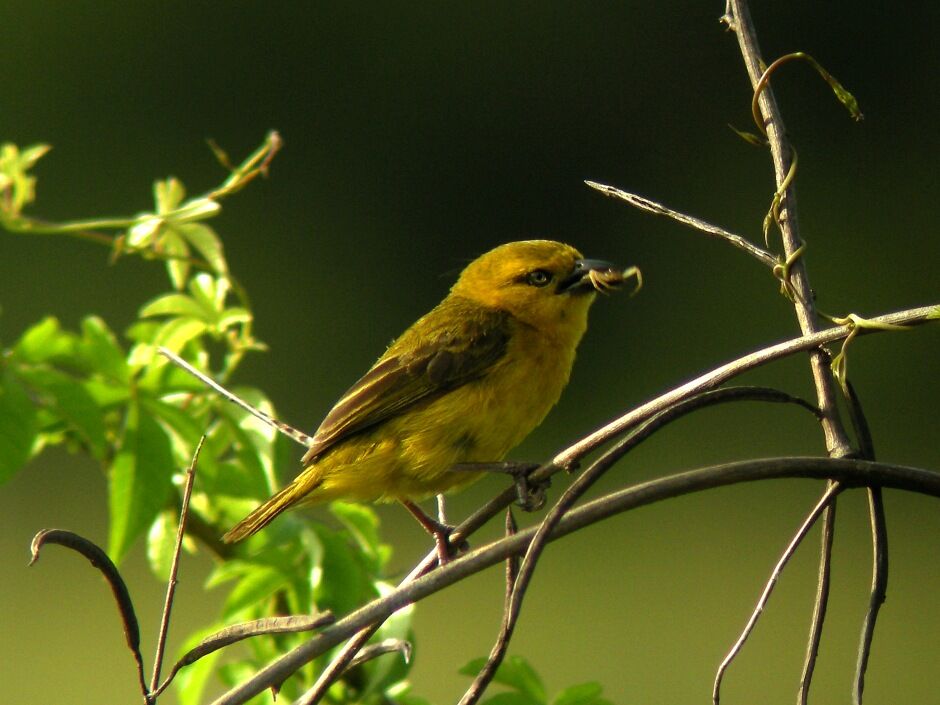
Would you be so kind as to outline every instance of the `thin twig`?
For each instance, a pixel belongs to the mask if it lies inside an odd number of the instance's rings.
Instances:
[[[147,698],[148,703],[154,701],[155,697],[152,693],[157,689],[159,684],[173,602],[175,594],[180,559],[196,469],[199,457],[206,438],[205,433],[200,438],[193,454],[191,462],[186,472],[185,482],[182,499],[178,528],[168,581],[164,607],[160,624],[150,688]]]
[[[516,620],[513,614],[512,601],[519,571],[519,555],[511,555],[506,559],[505,578],[505,592],[503,616],[499,635],[486,662],[460,700],[458,705],[476,705],[495,676],[502,659],[513,633]],[[512,511],[509,507],[506,512],[505,525],[505,536],[513,536],[518,533],[518,528]]]
[[[888,536],[881,487],[871,487],[868,491],[871,522],[873,555],[872,582],[868,609],[863,624],[853,690],[853,705],[862,705],[865,676],[869,659],[875,626],[879,611],[886,598],[888,575]]]
[[[411,643],[400,639],[390,638],[371,645],[361,650],[352,661],[349,665],[347,670],[354,668],[364,663],[386,654],[397,652],[401,654],[403,659],[406,664],[410,663],[412,656],[413,648]],[[306,705],[306,701],[299,700],[293,705]]]
[[[316,681],[301,697],[295,705],[313,705],[323,698],[334,681],[342,675],[349,667],[358,654],[381,627],[383,621],[378,621],[355,633],[339,653],[321,673]]]
[[[623,512],[683,495],[741,482],[791,477],[838,480],[844,487],[874,485],[916,492],[940,498],[940,473],[924,469],[852,459],[836,459],[824,457],[774,458],[736,462],[694,470],[628,487],[596,499],[568,512],[553,532],[552,539],[556,539]],[[214,701],[214,705],[235,705],[246,702],[275,683],[281,683],[302,666],[366,627],[381,622],[403,607],[418,601],[486,568],[505,560],[508,556],[525,552],[537,529],[530,528],[459,556],[444,566],[412,579],[383,597],[375,600],[327,627],[308,641],[276,659],[251,677]],[[432,553],[422,562],[433,563],[437,555]],[[508,502],[516,495],[510,487]]]
[[[837,502],[837,498],[833,498],[824,511],[821,520],[821,544],[816,596],[814,602],[814,608],[798,695],[798,705],[807,705],[811,684],[819,649],[823,627],[827,610],[831,578],[831,562]]]
[[[607,196],[618,198],[639,209],[655,214],[669,217],[687,226],[723,240],[752,256],[766,266],[773,268],[778,264],[777,258],[769,252],[755,245],[748,239],[695,217],[671,209],[650,199],[607,185],[587,180],[585,184]]]
[[[747,623],[739,637],[717,669],[713,687],[712,698],[714,705],[718,705],[720,701],[720,689],[725,672],[740,651],[756,624],[784,568],[795,552],[797,548],[825,508],[836,495],[845,489],[839,482],[830,482],[822,496],[799,528],[776,564],[754,609]]]
[[[272,417],[239,397],[208,376],[197,369],[167,348],[162,346],[158,348],[158,352],[170,361],[237,406],[266,424],[300,444],[309,447],[314,442],[312,437],[293,427]]]

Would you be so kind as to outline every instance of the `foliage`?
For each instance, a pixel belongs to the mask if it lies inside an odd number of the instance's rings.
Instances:
[[[27,217],[23,210],[34,200],[36,181],[30,170],[49,148],[42,144],[22,150],[7,143],[0,151],[0,225],[13,233],[52,233],[77,236],[109,244],[114,258],[132,255],[165,263],[169,287],[141,304],[138,318],[120,338],[102,318],[89,314],[77,331],[65,330],[53,316],[45,318],[2,347],[0,359],[0,482],[5,482],[50,445],[94,457],[108,479],[110,530],[107,553],[117,565],[140,539],[146,539],[148,562],[157,578],[167,579],[177,531],[182,475],[202,434],[206,434],[192,496],[190,531],[218,558],[206,589],[225,584],[229,590],[214,624],[201,626],[187,641],[187,648],[226,624],[283,614],[346,613],[391,588],[383,577],[392,550],[381,541],[377,516],[367,507],[337,502],[330,508],[336,526],[287,518],[239,547],[224,546],[216,537],[275,489],[275,478],[294,470],[287,440],[172,365],[155,351],[162,345],[224,383],[230,379],[245,355],[265,349],[252,335],[253,314],[246,294],[231,275],[220,237],[206,221],[221,211],[220,201],[263,172],[279,143],[273,134],[216,191],[189,199],[181,182],[173,177],[154,183],[154,211],[125,219],[99,219],[52,224]],[[353,669],[330,691],[332,702],[379,702],[390,686],[401,685],[409,669],[399,656],[390,653]],[[295,633],[249,639],[237,660],[230,657],[218,671],[223,682],[232,685],[305,637]],[[182,703],[198,703],[219,652],[184,669],[176,683]],[[377,633],[375,639],[411,639],[411,608],[402,610]],[[283,686],[283,696],[291,700],[310,684],[328,658],[327,654]],[[273,406],[260,388],[240,387],[238,394],[273,415]],[[190,551],[200,550],[190,536],[185,544]]]

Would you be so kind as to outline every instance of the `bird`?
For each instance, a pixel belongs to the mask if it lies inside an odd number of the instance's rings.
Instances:
[[[535,428],[558,401],[568,381],[578,345],[587,328],[588,312],[597,291],[607,292],[621,285],[637,269],[621,270],[604,261],[585,259],[573,246],[550,240],[528,240],[502,244],[467,264],[445,298],[395,340],[364,375],[334,405],[310,439],[298,476],[223,535],[223,542],[233,543],[255,534],[287,509],[338,499],[373,502],[400,501],[435,537],[442,560],[446,544],[443,527],[426,515],[414,502],[464,487],[479,478],[483,472],[453,471],[452,467],[499,462]]]

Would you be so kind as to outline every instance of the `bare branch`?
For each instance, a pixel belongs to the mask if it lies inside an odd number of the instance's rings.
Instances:
[[[239,397],[211,378],[194,367],[167,348],[161,346],[157,351],[173,363],[234,404],[261,421],[305,447],[309,447],[312,443],[312,437],[293,427],[272,417]]]
[[[150,687],[147,701],[152,701],[153,697],[152,693],[157,689],[159,683],[173,601],[176,589],[180,558],[191,496],[195,475],[195,470],[206,436],[202,435],[194,451],[191,463],[187,469],[177,534],[168,580],[164,607],[161,620]]]
[[[773,268],[779,263],[776,257],[769,252],[755,245],[748,239],[702,220],[692,216],[678,212],[650,199],[607,185],[587,180],[585,184],[607,196],[618,198],[639,209],[655,214],[669,217],[687,226],[705,233],[711,236],[725,241],[752,256],[766,266]]]
[[[865,675],[870,654],[875,625],[880,608],[885,601],[888,577],[888,539],[881,487],[873,487],[868,489],[872,537],[873,558],[872,579],[869,606],[864,620],[859,648],[853,693],[853,705],[862,705]]]
[[[821,525],[821,545],[816,594],[812,619],[798,695],[798,705],[807,705],[810,687],[817,657],[828,604],[830,581],[832,549],[834,534],[837,499],[833,498],[823,513]]]
[[[830,482],[825,492],[801,525],[776,564],[754,609],[745,627],[734,645],[718,667],[713,687],[712,697],[714,705],[718,705],[720,701],[720,689],[724,674],[741,649],[753,630],[784,568],[808,532],[826,507],[844,488],[837,482]]]
[[[513,605],[513,596],[515,595],[519,570],[519,555],[511,555],[506,560],[506,580],[504,608],[503,616],[499,635],[487,660],[463,695],[458,705],[476,705],[495,676],[507,649],[513,633],[516,620]],[[506,512],[505,529],[505,536],[513,536],[518,533],[518,528],[510,507]]]

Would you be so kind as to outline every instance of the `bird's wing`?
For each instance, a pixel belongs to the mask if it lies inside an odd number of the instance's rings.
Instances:
[[[329,448],[352,435],[371,427],[421,400],[433,398],[482,376],[505,354],[510,332],[508,314],[493,310],[453,310],[446,302],[418,322],[393,344],[368,372],[345,393],[322,422],[303,460],[308,465]]]

